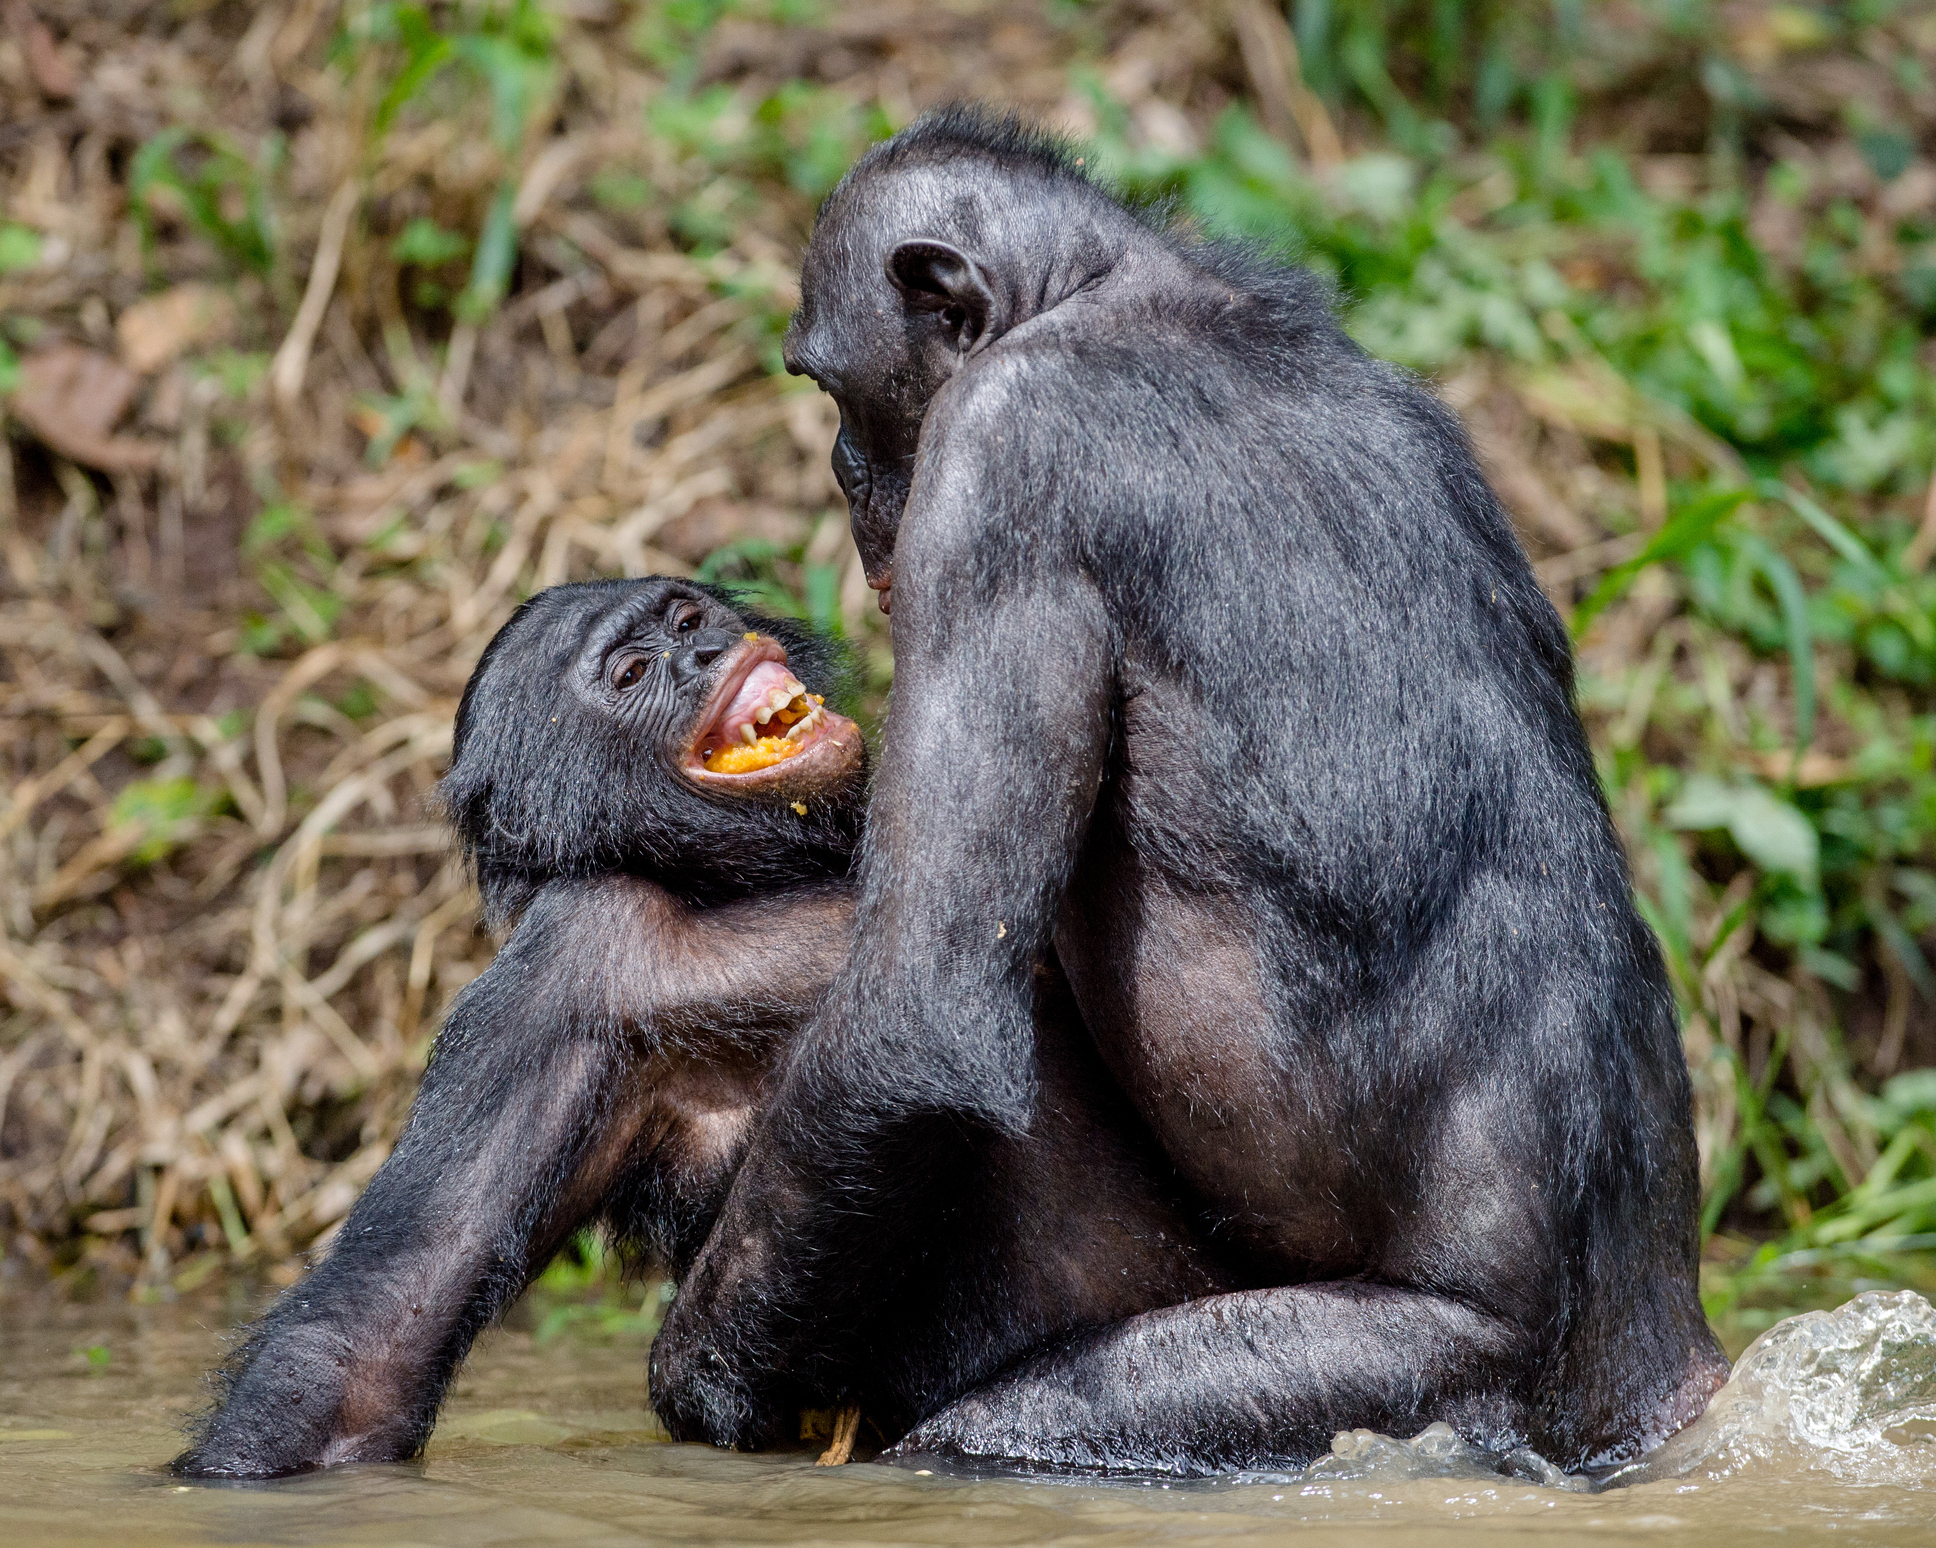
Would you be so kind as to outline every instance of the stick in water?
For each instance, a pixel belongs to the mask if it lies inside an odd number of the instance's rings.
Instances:
[[[839,1409],[835,1416],[830,1444],[818,1459],[816,1465],[824,1467],[844,1465],[851,1460],[861,1416],[859,1406],[850,1404]]]

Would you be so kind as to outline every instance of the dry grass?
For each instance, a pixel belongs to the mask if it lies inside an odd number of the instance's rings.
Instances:
[[[321,63],[332,7],[266,6],[233,48],[220,10],[180,25],[76,5],[56,18],[82,85],[68,102],[34,101],[18,47],[0,43],[0,176],[8,217],[43,233],[42,263],[0,282],[0,309],[109,360],[134,357],[125,320],[143,296],[211,280],[238,302],[217,353],[179,345],[136,375],[137,413],[118,441],[151,450],[153,467],[107,473],[15,428],[0,463],[6,584],[0,607],[0,693],[12,800],[0,818],[1,974],[12,1013],[0,1025],[0,1210],[16,1252],[49,1264],[98,1264],[165,1283],[229,1254],[281,1258],[338,1220],[389,1149],[442,1005],[489,960],[468,887],[427,800],[447,754],[455,697],[485,641],[530,589],[589,574],[680,572],[721,542],[753,532],[847,564],[843,601],[858,630],[871,597],[859,581],[825,459],[834,428],[827,405],[761,368],[767,317],[788,307],[796,200],[704,262],[595,208],[582,185],[600,167],[634,167],[668,188],[687,175],[643,129],[644,71],[619,68],[594,30],[565,30],[557,122],[515,171],[525,256],[513,298],[453,341],[401,297],[390,241],[412,214],[458,216],[506,171],[447,118],[373,137],[365,82]],[[299,100],[276,270],[239,279],[188,221],[164,225],[146,253],[130,207],[125,166],[136,144],[170,121],[258,136]],[[432,400],[379,470],[365,461],[372,400]]]

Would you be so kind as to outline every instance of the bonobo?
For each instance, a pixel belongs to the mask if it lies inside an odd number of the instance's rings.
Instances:
[[[935,1157],[962,1132],[1026,1135],[1042,1118],[1031,974],[1053,947],[1106,1064],[1254,1288],[1135,1316],[1029,1361],[915,1429],[906,1446],[971,1459],[1185,1471],[1304,1463],[1350,1425],[1403,1434],[1440,1419],[1490,1449],[1529,1444],[1570,1470],[1627,1459],[1698,1415],[1727,1370],[1696,1299],[1697,1166],[1675,1010],[1573,707],[1570,647],[1455,419],[1413,380],[1363,354],[1340,329],[1312,276],[1154,223],[1093,184],[1066,149],[1011,124],[957,109],[925,118],[863,157],[825,202],[784,353],[840,407],[834,462],[870,580],[890,601],[897,681],[859,862],[853,949],[787,1065],[760,1135],[652,1353],[654,1403],[677,1435],[748,1445],[772,1434],[775,1392],[809,1371],[823,1388],[861,1376],[859,1330],[888,1311],[890,1287],[837,1266],[960,1196],[961,1180]]]
[[[856,726],[822,703],[834,671],[824,647],[775,620],[742,618],[715,592],[680,581],[655,579],[556,587],[527,602],[488,646],[461,703],[443,801],[478,875],[488,920],[510,936],[488,970],[456,997],[403,1136],[318,1265],[261,1318],[219,1377],[220,1399],[175,1467],[183,1475],[259,1477],[416,1455],[471,1341],[580,1226],[600,1221],[624,1249],[680,1274],[700,1245],[750,1138],[775,1064],[844,956],[852,900],[844,877],[858,830],[866,757]],[[843,1271],[878,1278],[905,1313],[877,1325],[869,1381],[844,1387],[891,1436],[980,1378],[1048,1340],[1234,1283],[1193,1235],[1171,1172],[1111,1085],[1052,971],[1038,977],[1037,1077],[1055,1111],[1027,1139],[941,1144],[975,1188],[901,1240],[853,1257]],[[823,1395],[801,1386],[782,1395],[794,1407]]]

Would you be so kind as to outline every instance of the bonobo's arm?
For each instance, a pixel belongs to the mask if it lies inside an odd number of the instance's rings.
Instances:
[[[951,1181],[923,1164],[963,1120],[1018,1132],[1032,1120],[1032,970],[1048,948],[1055,917],[1099,787],[1108,741],[1114,667],[1104,607],[1055,528],[1054,492],[1031,484],[1038,467],[1010,462],[1001,436],[1017,431],[996,385],[967,396],[964,377],[935,404],[894,562],[895,693],[862,851],[852,954],[809,1029],[796,1044],[755,1146],[653,1349],[653,1406],[676,1436],[739,1445],[766,1442],[788,1383],[839,1391],[843,1328],[852,1327],[852,1295],[891,1277],[867,1266],[907,1239],[919,1201]],[[1019,491],[1027,516],[990,501],[996,487]],[[987,459],[1005,460],[1001,481],[985,476]]]
[[[476,1335],[531,1281],[572,1231],[599,1213],[616,1187],[691,1187],[692,1158],[656,1154],[667,1131],[665,1072],[714,1047],[754,1042],[798,1024],[844,954],[849,900],[840,884],[695,912],[634,878],[551,883],[534,898],[492,967],[459,995],[439,1039],[402,1139],[349,1216],[322,1262],[274,1304],[225,1368],[220,1399],[175,1470],[203,1476],[273,1476],[346,1462],[402,1460],[422,1450],[449,1381]],[[733,1134],[706,1162],[722,1178],[737,1158],[755,1091],[747,1089],[735,1111],[716,1115]]]

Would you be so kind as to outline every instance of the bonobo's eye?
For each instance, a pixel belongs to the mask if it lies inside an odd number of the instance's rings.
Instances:
[[[675,633],[682,636],[691,633],[704,625],[704,611],[695,604],[688,601],[676,606],[671,615],[672,626]]]
[[[648,664],[648,657],[634,653],[620,656],[614,660],[610,670],[610,679],[613,690],[622,692],[636,686],[644,677]]]

